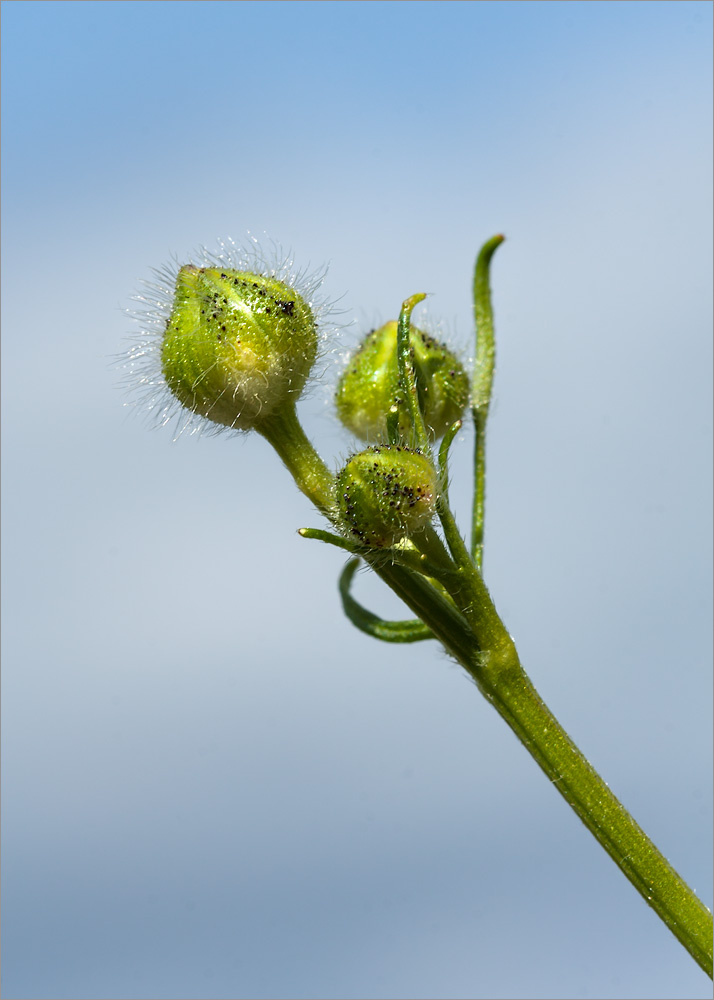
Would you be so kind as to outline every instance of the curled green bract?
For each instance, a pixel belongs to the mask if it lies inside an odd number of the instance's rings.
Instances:
[[[389,446],[374,446],[352,457],[338,474],[336,482],[337,507],[343,528],[363,545],[375,548],[390,547],[424,529],[435,515],[438,492],[437,474],[430,459],[420,451],[399,445]]]
[[[390,321],[368,335],[351,358],[338,386],[336,397],[337,412],[342,424],[363,441],[382,441],[388,438],[387,416],[392,406],[397,405],[399,434],[404,441],[411,443],[412,428],[408,409],[400,391],[397,355],[397,321]],[[469,400],[469,379],[464,367],[447,347],[423,331],[411,326],[410,343],[419,400],[426,427],[431,437],[437,440],[461,416]]]
[[[291,403],[300,395],[316,358],[318,341],[315,319],[309,306],[296,291],[277,279],[244,271],[187,265],[178,271],[174,301],[161,349],[162,370],[168,388],[184,407],[217,424],[241,430],[251,429],[287,403]]]

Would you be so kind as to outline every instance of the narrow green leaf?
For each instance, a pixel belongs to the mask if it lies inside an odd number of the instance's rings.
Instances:
[[[402,305],[398,323],[397,346],[397,358],[399,374],[400,390],[404,397],[406,405],[414,431],[416,446],[428,455],[430,444],[419,402],[415,371],[411,351],[410,322],[411,314],[415,306],[426,298],[425,293],[418,293],[405,300]]]
[[[339,586],[344,612],[354,626],[366,634],[386,642],[407,643],[435,638],[430,628],[418,619],[395,621],[384,620],[366,609],[353,598],[350,592],[351,583],[359,563],[359,558],[354,558],[347,563],[340,576]]]
[[[300,536],[305,538],[319,540],[352,553],[357,553],[361,551],[361,547],[355,543],[349,540],[325,530],[321,529],[306,528],[302,528],[297,530]]]
[[[487,241],[480,250],[475,266],[473,286],[473,302],[476,331],[476,353],[473,380],[472,412],[475,430],[474,475],[474,492],[472,524],[471,553],[478,569],[482,570],[485,508],[485,434],[491,396],[495,364],[495,339],[490,284],[490,264],[492,256],[505,237],[499,234]]]

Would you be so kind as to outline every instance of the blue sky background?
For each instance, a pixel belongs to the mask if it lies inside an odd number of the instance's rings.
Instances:
[[[429,315],[469,354],[471,267],[480,242],[502,230],[508,237],[493,264],[499,354],[489,452],[486,577],[527,670],[555,714],[672,863],[711,905],[711,4],[702,2],[202,2],[2,3],[3,228],[4,994],[5,998],[708,997],[709,982],[567,808],[495,712],[432,644],[391,648],[357,633],[341,615],[336,590],[340,554],[294,533],[319,521],[262,439],[172,439],[126,413],[112,363],[133,327],[123,311],[150,268],[224,236],[266,233],[295,252],[296,263],[330,264],[325,290],[356,323],[332,346],[335,363],[365,325],[394,317],[404,296],[427,290]],[[329,374],[301,409],[316,444],[335,466],[351,444],[329,412]],[[457,511],[466,522],[469,438],[455,446]],[[359,596],[386,614],[401,614],[391,595],[363,576]]]

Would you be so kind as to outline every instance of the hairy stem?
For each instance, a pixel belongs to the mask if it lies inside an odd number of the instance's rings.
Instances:
[[[514,644],[497,615],[484,585],[481,593],[474,593],[465,614],[456,612],[443,598],[433,603],[434,590],[422,579],[415,588],[416,575],[394,566],[376,570],[427,625],[471,675],[484,695],[507,723],[557,789],[625,875],[707,974],[712,975],[712,914],[650,840],[598,774],[545,705],[521,665]]]
[[[476,329],[476,353],[474,369],[472,397],[472,412],[475,430],[474,459],[474,501],[473,505],[471,550],[477,569],[482,570],[485,509],[485,436],[495,368],[495,338],[490,286],[490,261],[497,248],[504,240],[504,236],[498,234],[485,243],[478,255],[474,271],[473,292],[474,317]]]
[[[334,477],[306,435],[297,415],[296,406],[292,405],[278,411],[254,427],[274,448],[292,475],[298,487],[330,521],[334,522],[334,506],[333,495]]]

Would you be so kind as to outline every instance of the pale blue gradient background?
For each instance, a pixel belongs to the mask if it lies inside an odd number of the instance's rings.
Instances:
[[[342,618],[335,589],[340,554],[295,535],[318,520],[261,439],[171,439],[126,416],[111,360],[132,328],[122,310],[150,267],[219,236],[266,232],[294,250],[299,263],[332,261],[325,289],[361,324],[392,317],[406,294],[430,291],[429,309],[468,351],[470,271],[479,242],[502,230],[509,237],[493,262],[500,358],[490,439],[486,568],[489,585],[539,690],[597,768],[683,875],[711,904],[711,97],[710,3],[629,3],[274,3],[3,3],[4,829],[4,987],[6,998],[451,998],[708,997],[709,982],[563,803],[500,719],[433,644],[391,648],[360,635]],[[320,449],[335,463],[351,446],[330,415],[322,385],[303,409]],[[400,614],[397,603],[363,577],[358,592],[373,607]],[[468,497],[463,474],[454,493],[463,519]],[[454,455],[467,469],[470,444],[464,437]]]

